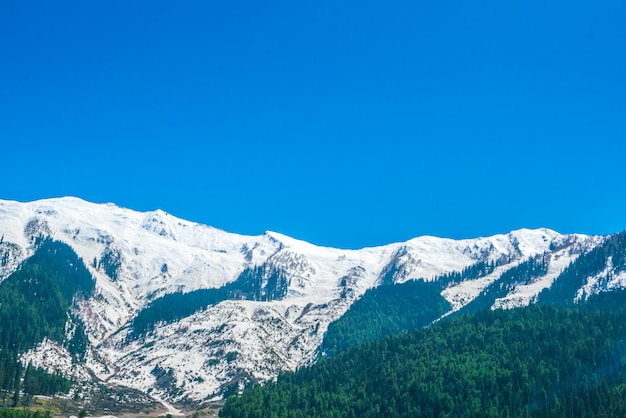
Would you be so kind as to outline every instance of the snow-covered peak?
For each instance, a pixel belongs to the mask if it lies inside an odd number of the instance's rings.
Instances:
[[[23,256],[29,256],[28,249],[35,234],[47,235],[70,244],[87,263],[97,266],[99,260],[110,255],[122,261],[114,279],[130,303],[129,315],[148,301],[165,293],[220,286],[234,280],[248,266],[269,264],[286,272],[291,279],[291,287],[287,297],[300,298],[313,297],[317,301],[329,300],[336,296],[341,281],[355,267],[361,268],[360,281],[353,283],[359,294],[379,282],[383,273],[392,270],[394,283],[416,278],[432,279],[448,272],[461,270],[479,260],[497,261],[503,257],[516,259],[547,251],[554,241],[562,240],[562,235],[547,229],[524,229],[484,238],[457,240],[427,236],[417,237],[406,242],[353,250],[346,250],[318,246],[270,230],[260,236],[243,236],[178,218],[159,209],[146,212],[138,212],[109,203],[96,204],[74,197],[64,197],[27,202],[0,201],[0,226],[7,241],[14,242],[24,249]],[[110,280],[100,271],[95,274],[103,288],[110,287]]]

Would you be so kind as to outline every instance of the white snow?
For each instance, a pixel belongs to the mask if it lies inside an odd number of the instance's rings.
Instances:
[[[622,271],[616,273],[613,263],[612,257],[608,257],[606,266],[603,271],[594,276],[588,278],[585,284],[582,288],[578,290],[575,301],[583,300],[587,298],[591,295],[597,293],[626,287],[626,272]]]
[[[52,341],[46,339],[34,348],[25,353],[20,356],[20,360],[24,366],[32,363],[32,366],[46,369],[50,372],[61,372],[64,377],[73,379],[79,382],[89,381],[91,377],[88,370],[84,365],[73,362],[71,355],[65,348]]]
[[[550,284],[564,266],[575,257],[564,243],[584,241],[585,236],[561,235],[548,229],[520,230],[484,238],[456,240],[424,236],[401,243],[355,250],[321,247],[274,232],[256,236],[244,236],[183,220],[161,211],[137,212],[110,204],[94,204],[71,196],[25,203],[0,200],[0,237],[13,245],[9,263],[2,274],[7,275],[32,253],[31,238],[41,232],[69,244],[84,261],[96,280],[96,296],[79,303],[78,315],[82,318],[95,349],[87,364],[100,378],[142,390],[163,401],[171,402],[187,398],[198,400],[219,396],[220,387],[234,379],[254,379],[261,381],[275,378],[280,371],[291,370],[314,361],[328,325],[345,313],[349,306],[368,289],[379,284],[384,273],[392,267],[393,279],[397,283],[416,278],[432,280],[443,274],[461,270],[480,261],[499,261],[502,265],[486,278],[465,281],[441,292],[456,310],[468,303],[505,271],[531,256],[549,251],[552,243],[566,246],[553,254],[548,275],[526,286],[520,286],[495,304],[505,307],[527,304],[539,291]],[[174,323],[162,325],[139,341],[128,341],[125,323],[152,300],[168,293],[218,287],[234,280],[246,268],[264,264],[282,270],[291,282],[284,300],[271,302],[225,301]],[[97,264],[106,251],[118,252],[122,261],[117,280],[112,280]],[[67,357],[60,348],[46,345],[27,354],[25,359],[46,363],[51,356],[44,353],[58,352],[59,359]],[[159,370],[171,370],[172,379],[158,379]],[[618,276],[611,282],[618,286],[626,282],[626,276]],[[174,384],[174,392],[167,385]]]
[[[478,279],[470,280],[466,280],[456,285],[444,289],[441,294],[452,306],[452,312],[459,310],[473,300],[484,290],[495,281],[506,271],[519,264],[519,261],[503,266],[499,266],[490,274]]]
[[[536,278],[532,283],[523,285],[516,286],[515,289],[504,297],[497,299],[491,309],[509,309],[517,307],[527,306],[534,301],[541,291],[551,286],[553,282],[571,262],[578,258],[579,254],[569,252],[569,247],[551,254],[547,275]]]

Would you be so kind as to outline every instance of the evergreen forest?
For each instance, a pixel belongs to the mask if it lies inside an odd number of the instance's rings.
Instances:
[[[221,413],[222,417],[558,417],[614,417],[626,415],[626,316],[623,311],[614,312],[591,309],[575,309],[533,305],[529,307],[510,310],[484,310],[458,318],[441,321],[426,329],[421,329],[361,345],[293,373],[281,374],[276,381],[246,391],[241,395],[229,398]]]
[[[19,355],[34,347],[45,339],[54,341],[66,347],[78,362],[84,357],[88,342],[83,325],[79,318],[72,314],[71,307],[81,298],[88,298],[94,291],[95,281],[81,260],[69,246],[61,242],[41,238],[36,241],[36,249],[33,255],[23,262],[18,269],[0,284],[0,387],[4,406],[11,398],[13,405],[18,403],[20,389],[25,395],[50,394],[69,391],[70,381],[57,374],[51,374],[30,365],[23,365],[19,360]],[[65,333],[69,322],[73,329],[70,339]]]
[[[337,320],[330,324],[324,338],[321,351],[324,356],[333,356],[347,349],[365,342],[379,340],[389,335],[402,333],[418,328],[426,327],[451,309],[451,305],[441,296],[441,287],[439,283],[420,280],[411,280],[401,284],[384,285],[368,290],[361,298],[354,302],[348,311]]]

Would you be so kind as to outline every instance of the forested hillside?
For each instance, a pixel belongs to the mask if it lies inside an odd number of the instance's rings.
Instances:
[[[579,290],[583,287],[589,278],[597,278],[596,290],[605,290],[609,282],[620,273],[626,271],[626,232],[610,235],[601,245],[595,247],[583,254],[563,271],[550,288],[546,289],[539,294],[537,303],[561,306],[571,306],[576,303]],[[581,294],[579,299],[585,300],[588,294]]]
[[[186,293],[178,292],[165,295],[153,301],[132,320],[132,332],[129,336],[134,338],[152,330],[160,322],[171,322],[189,316],[198,311],[220,302],[227,298],[227,290],[223,287],[216,289],[201,289]]]
[[[452,308],[439,292],[447,287],[464,281],[477,279],[493,272],[498,263],[479,262],[460,271],[444,274],[427,283],[413,280],[400,284],[389,284],[370,289],[352,305],[345,315],[329,325],[323,344],[320,350],[323,355],[331,356],[362,343],[381,339],[386,336],[403,332],[426,326]],[[578,289],[583,288],[588,278],[598,277],[596,285],[598,290],[606,290],[607,283],[626,268],[626,233],[619,233],[608,237],[601,244],[585,252],[563,270],[551,286],[540,293],[537,298],[537,303],[558,306],[576,306]],[[456,317],[491,308],[497,299],[503,297],[521,285],[527,285],[547,274],[551,255],[544,253],[529,258],[518,265],[506,271],[496,280],[480,292],[478,296],[451,316]],[[582,294],[582,301],[589,296]]]
[[[368,290],[360,299],[356,301],[344,315],[336,321],[330,324],[320,351],[327,356],[332,356],[365,342],[379,340],[389,335],[401,333],[428,326],[435,320],[451,309],[451,305],[441,296],[441,284],[434,282],[426,282],[422,280],[412,280],[402,284],[384,285]]]
[[[623,358],[626,351],[626,317],[623,312],[601,312],[593,310],[532,306],[508,311],[484,311],[438,323],[429,328],[362,345],[298,371],[281,375],[276,382],[252,389],[228,400],[222,412],[223,417],[543,417],[613,417],[626,415],[626,369]]]
[[[70,308],[77,298],[88,298],[96,287],[94,280],[81,259],[64,243],[47,239],[37,241],[37,249],[32,257],[28,258],[17,270],[0,284],[0,385],[5,401],[10,392],[18,392],[20,388],[27,394],[49,394],[70,389],[68,381],[58,375],[50,375],[41,370],[18,362],[18,356],[47,338],[65,346],[76,359],[83,358],[88,342],[82,322],[72,314]],[[68,338],[66,333],[68,320],[73,328],[72,337]]]

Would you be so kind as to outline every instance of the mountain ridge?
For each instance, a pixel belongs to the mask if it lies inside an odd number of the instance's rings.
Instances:
[[[66,243],[82,258],[96,281],[95,296],[83,301],[76,313],[83,321],[92,346],[85,366],[103,380],[135,388],[167,402],[200,401],[222,397],[227,388],[241,388],[251,382],[271,380],[283,370],[291,370],[316,361],[328,324],[337,320],[369,289],[385,284],[400,284],[412,279],[439,281],[446,275],[462,272],[479,263],[492,266],[491,271],[478,277],[460,277],[446,284],[441,294],[458,312],[501,278],[503,274],[533,257],[548,253],[544,274],[519,283],[512,278],[506,293],[497,298],[492,307],[508,308],[532,304],[542,290],[550,287],[565,268],[583,253],[601,244],[607,237],[557,233],[549,229],[521,229],[505,234],[462,240],[424,236],[402,242],[353,250],[318,246],[270,230],[259,236],[240,235],[178,218],[161,210],[138,212],[109,203],[97,204],[71,197],[40,200],[26,203],[0,200],[0,260],[4,260],[0,269],[0,280],[6,279],[33,251],[35,238],[45,236]],[[162,324],[138,339],[132,339],[132,319],[153,302],[166,295],[218,288],[235,283],[245,272],[258,271],[244,281],[246,288],[217,303],[204,305],[195,313]],[[35,350],[27,354],[30,359],[38,358]]]

